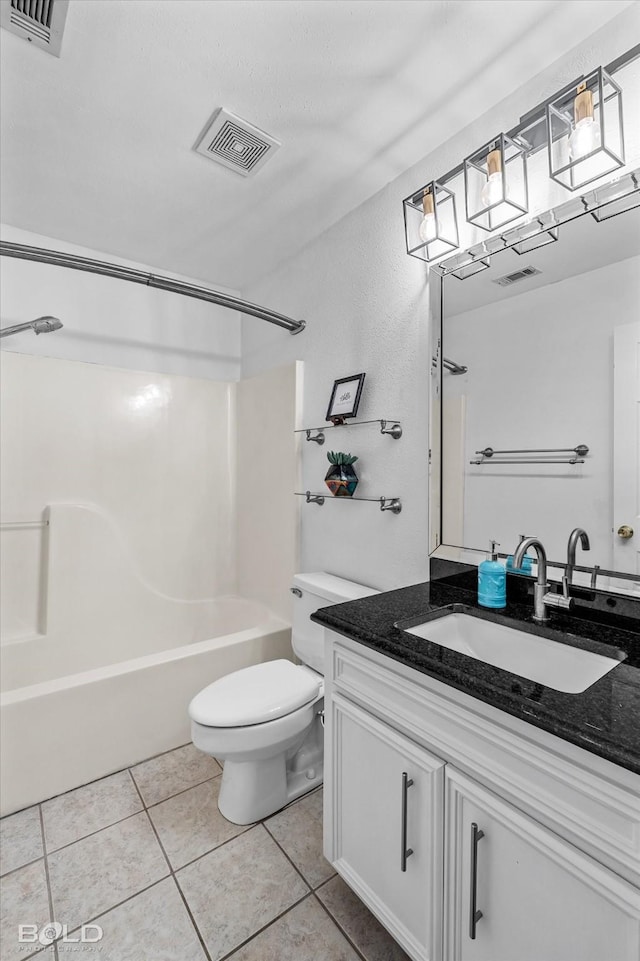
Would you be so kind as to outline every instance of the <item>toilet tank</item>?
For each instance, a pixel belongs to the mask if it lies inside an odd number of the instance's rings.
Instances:
[[[293,587],[292,643],[294,651],[301,661],[319,673],[324,674],[324,627],[310,620],[310,615],[319,608],[377,594],[378,590],[323,572],[316,573],[296,574],[293,579]]]

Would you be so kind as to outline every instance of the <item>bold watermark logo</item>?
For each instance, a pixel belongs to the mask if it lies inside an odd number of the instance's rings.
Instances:
[[[99,942],[103,936],[103,930],[101,926],[96,924],[84,924],[72,934],[68,934],[68,925],[57,922],[50,922],[40,927],[34,924],[24,924],[18,925],[18,943],[38,943],[44,946],[51,945],[55,940],[62,943],[83,944],[93,944]]]

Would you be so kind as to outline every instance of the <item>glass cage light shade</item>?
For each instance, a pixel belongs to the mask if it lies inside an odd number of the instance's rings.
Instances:
[[[487,231],[492,231],[528,213],[528,187],[525,148],[504,134],[495,139],[464,160],[464,170],[466,215],[469,222]]]
[[[624,165],[624,142],[621,89],[600,66],[569,92],[565,92],[547,105],[546,118],[550,177],[569,190],[576,190],[600,178]]]
[[[403,201],[407,252],[427,262],[434,260],[458,248],[459,244],[458,228],[454,193],[440,183],[432,181]]]

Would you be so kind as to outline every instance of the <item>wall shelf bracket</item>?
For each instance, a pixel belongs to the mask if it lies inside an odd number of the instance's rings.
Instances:
[[[380,422],[381,428],[379,433],[389,435],[394,439],[399,439],[402,435],[402,426],[398,423],[394,423],[389,427],[387,427],[387,421],[381,418]]]
[[[399,514],[402,509],[401,499],[397,497],[364,497],[354,496],[350,497],[342,496],[334,496],[326,498],[324,495],[307,491],[304,492],[295,492],[296,496],[301,496],[305,497],[306,503],[322,506],[326,500],[343,502],[366,501],[379,504],[380,511],[389,511],[395,514]]]

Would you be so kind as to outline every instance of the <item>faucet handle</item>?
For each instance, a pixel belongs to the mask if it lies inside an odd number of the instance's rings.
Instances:
[[[544,605],[548,607],[553,607],[568,610],[572,608],[574,603],[574,599],[568,595],[562,594],[558,594],[551,592],[549,592],[544,595],[543,600]]]

